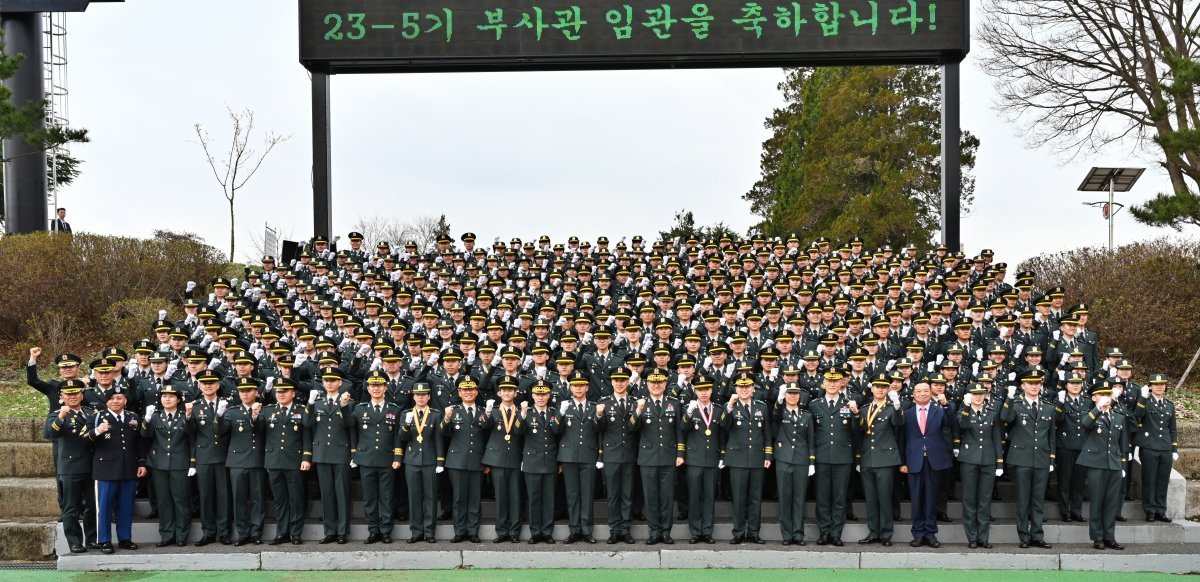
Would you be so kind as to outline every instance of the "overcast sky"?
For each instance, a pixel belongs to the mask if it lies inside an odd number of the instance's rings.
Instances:
[[[723,221],[742,231],[759,220],[740,197],[758,178],[764,119],[783,101],[776,86],[784,76],[780,69],[739,70],[375,75],[332,77],[334,231],[343,234],[362,216],[409,217],[445,213],[456,235],[470,229],[484,239],[550,235],[553,239],[656,235],[681,207],[693,210],[700,224]],[[249,258],[251,236],[269,222],[290,238],[306,238],[312,233],[310,82],[299,62],[295,0],[210,0],[204,3],[130,0],[122,4],[96,4],[87,13],[68,16],[70,123],[88,129],[93,141],[72,151],[85,162],[80,180],[59,194],[75,230],[145,237],[158,228],[194,231],[219,248],[228,249],[228,208],[195,140],[193,125],[201,122],[222,146],[229,133],[225,107],[254,109],[259,127],[290,135],[237,198],[239,259]],[[963,127],[980,136],[976,206],[963,223],[963,242],[969,254],[989,246],[1011,264],[1038,253],[1106,243],[1107,231],[1099,210],[1080,205],[1103,196],[1074,191],[1092,165],[1153,165],[1126,149],[1111,148],[1098,156],[1064,160],[1054,149],[1030,150],[1016,128],[994,109],[994,89],[977,64],[985,56],[977,45],[963,66]],[[1117,244],[1173,233],[1141,226],[1123,212],[1116,217]],[[1152,167],[1130,194],[1118,195],[1120,202],[1139,203],[1167,186],[1166,178]],[[976,8],[973,22],[985,18]]]

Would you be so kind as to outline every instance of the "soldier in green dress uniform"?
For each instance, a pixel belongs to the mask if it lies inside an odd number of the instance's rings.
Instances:
[[[264,448],[263,435],[265,423],[261,414],[262,404],[258,402],[258,384],[247,377],[237,385],[240,403],[226,410],[220,428],[229,439],[229,450],[226,462],[232,491],[234,524],[236,535],[235,546],[250,544],[260,545],[265,514],[264,507]]]
[[[430,407],[431,386],[423,381],[414,383],[412,390],[414,408],[406,412],[400,431],[404,450],[405,472],[408,488],[411,517],[410,526],[411,535],[409,543],[421,541],[436,542],[434,527],[435,527],[437,501],[436,476],[444,472],[445,450],[440,427],[443,413]]]
[[[1008,387],[1008,400],[1004,403],[1001,415],[1009,434],[1009,448],[1005,458],[1016,485],[1017,527],[1021,548],[1036,547],[1048,549],[1052,546],[1044,541],[1043,522],[1043,509],[1049,472],[1053,472],[1056,448],[1055,435],[1055,410],[1052,404],[1038,399],[1046,373],[1039,365],[1025,371],[1020,380],[1022,395],[1017,399],[1015,386]]]
[[[276,536],[269,544],[276,545],[290,541],[294,545],[301,545],[306,502],[304,491],[304,473],[311,470],[313,454],[311,450],[313,421],[309,412],[303,404],[295,401],[296,387],[291,381],[281,380],[273,385],[276,402],[265,407],[262,414],[266,417],[265,438],[266,453],[264,461],[274,502],[276,525]]]
[[[61,495],[59,500],[64,534],[71,553],[85,553],[89,546],[95,547],[97,522],[95,516],[95,500],[92,479],[92,441],[89,437],[87,420],[94,411],[83,406],[83,393],[86,383],[76,378],[68,378],[54,386],[55,393],[64,401],[56,414],[47,417],[44,436],[55,444],[54,453],[56,477]]]
[[[1095,407],[1083,418],[1081,425],[1087,435],[1077,463],[1079,467],[1087,469],[1089,490],[1089,536],[1096,550],[1108,549],[1123,550],[1124,546],[1116,542],[1115,529],[1116,517],[1124,501],[1121,491],[1121,484],[1126,472],[1127,457],[1130,446],[1126,419],[1122,409],[1114,409],[1112,388],[1107,381],[1103,381],[1091,392]]]
[[[465,542],[480,543],[478,532],[481,509],[481,492],[483,472],[483,459],[488,432],[486,414],[477,401],[478,393],[478,382],[471,376],[461,375],[456,382],[459,404],[445,407],[440,429],[448,442],[445,457],[445,465],[449,472],[452,494],[452,516],[455,533],[451,543]]]
[[[644,494],[644,510],[650,530],[647,545],[663,544],[674,544],[671,533],[673,515],[671,511],[675,486],[676,467],[682,466],[685,445],[681,440],[682,433],[680,429],[684,411],[678,399],[665,395],[668,377],[667,370],[655,368],[646,373],[648,397],[639,400],[635,413],[630,419],[630,425],[639,435],[638,463]]]
[[[500,380],[496,387],[499,405],[490,400],[487,403],[485,428],[488,432],[486,447],[482,461],[493,482],[496,510],[496,534],[495,543],[519,542],[521,526],[521,433],[524,425],[515,401],[517,382],[509,378]]]
[[[361,483],[365,516],[368,527],[368,537],[365,543],[372,544],[377,542],[392,543],[391,534],[394,526],[393,511],[394,506],[393,497],[395,472],[402,467],[403,453],[399,438],[399,430],[402,412],[398,404],[388,401],[388,375],[377,369],[366,378],[369,401],[357,404],[352,413],[351,436],[352,467],[358,467]]]
[[[842,546],[841,534],[846,520],[849,480],[854,462],[854,435],[859,423],[859,409],[856,402],[840,392],[841,373],[835,370],[824,372],[824,393],[815,397],[810,403],[808,408],[814,419],[816,470],[816,513],[820,534],[817,545],[831,544],[836,547]]]
[[[770,468],[773,455],[770,422],[770,411],[765,402],[754,398],[757,389],[753,373],[743,372],[734,376],[735,394],[727,403],[721,425],[725,438],[725,446],[722,452],[722,462],[729,468],[733,499],[733,537],[730,544],[746,542],[758,544],[764,543],[759,534],[761,523],[761,507],[765,469]]]
[[[543,543],[553,544],[554,492],[555,477],[559,470],[557,460],[558,438],[563,426],[556,409],[549,407],[551,388],[549,383],[544,380],[535,380],[529,389],[535,404],[531,408],[526,400],[520,404],[523,432],[523,445],[521,470],[524,474],[529,505],[530,544]],[[501,384],[508,384],[510,377],[506,377]]]
[[[559,402],[559,413],[564,425],[560,434],[557,459],[562,469],[568,518],[569,534],[564,543],[570,544],[579,541],[596,544],[592,532],[594,521],[593,513],[596,464],[599,460],[599,432],[598,419],[604,408],[587,400],[591,381],[581,371],[573,371],[568,378],[570,398]],[[609,374],[607,368],[597,372]]]
[[[686,471],[688,500],[688,524],[691,537],[689,544],[716,542],[712,539],[718,466],[721,461],[721,427],[725,410],[712,402],[714,382],[711,376],[701,374],[694,378],[693,387],[696,399],[688,403],[682,425],[684,435],[684,463]]]
[[[885,374],[880,374],[871,380],[872,399],[864,415],[859,418],[862,439],[857,459],[857,468],[861,475],[867,508],[868,536],[858,541],[862,544],[881,543],[885,546],[892,546],[893,524],[892,513],[894,478],[901,463],[898,432],[905,422],[898,392],[890,391],[891,379]]]
[[[309,403],[313,417],[312,445],[309,450],[313,453],[311,461],[316,469],[321,498],[323,533],[322,544],[336,542],[344,545],[348,533],[350,509],[350,492],[349,463],[351,459],[350,432],[354,420],[352,416],[354,403],[349,392],[343,389],[342,373],[337,367],[325,367],[320,370],[323,392],[311,392]]]
[[[611,394],[599,400],[604,412],[598,417],[600,456],[598,466],[603,472],[605,489],[607,497],[607,517],[610,534],[607,543],[614,544],[618,542],[634,543],[630,531],[633,495],[633,475],[636,468],[637,449],[636,436],[629,421],[635,407],[633,397],[628,393],[632,371],[626,366],[618,366],[610,372]]]
[[[1176,412],[1175,404],[1164,396],[1168,378],[1162,374],[1152,374],[1146,386],[1140,389],[1140,397],[1131,413],[1137,424],[1133,441],[1137,459],[1141,466],[1143,506],[1147,521],[1172,522],[1166,515],[1166,497],[1172,464],[1179,459]]]
[[[174,545],[181,547],[186,546],[191,524],[192,503],[189,478],[196,475],[196,460],[192,454],[192,435],[196,427],[189,420],[194,406],[191,402],[183,411],[179,407],[181,401],[179,392],[172,385],[164,385],[158,393],[163,410],[157,411],[155,405],[149,405],[141,428],[142,438],[151,440],[147,461],[156,494],[160,537],[159,547]]]
[[[970,549],[992,547],[989,541],[992,493],[996,478],[1003,474],[1004,455],[1003,444],[1003,428],[999,418],[1001,409],[987,402],[989,389],[979,382],[970,385],[957,418],[958,447],[955,451],[963,487],[963,525]]]
[[[1074,521],[1084,522],[1082,515],[1083,492],[1086,470],[1076,468],[1076,462],[1087,436],[1081,425],[1083,417],[1093,408],[1092,403],[1082,392],[1085,378],[1075,371],[1065,375],[1064,389],[1058,392],[1058,403],[1056,407],[1056,469],[1058,485],[1058,505],[1063,522]]]
[[[783,545],[805,545],[804,533],[805,508],[809,479],[815,472],[815,438],[813,417],[801,403],[807,396],[805,389],[796,382],[783,385],[783,401],[777,404],[772,421],[776,477],[778,486],[780,527]]]

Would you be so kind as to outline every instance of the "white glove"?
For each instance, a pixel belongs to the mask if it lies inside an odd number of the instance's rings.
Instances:
[[[1150,389],[1148,385],[1146,385],[1141,387],[1140,391],[1140,395],[1143,399],[1148,398],[1150,391]]]
[[[475,360],[476,356],[476,352],[475,351],[471,351],[468,355],[467,353],[466,361],[468,364],[472,364]]]
[[[153,416],[157,408],[153,405],[149,405],[146,410],[145,421],[149,421]]]
[[[196,476],[197,472],[196,468],[193,467],[188,469],[187,474],[188,477],[192,477]]]
[[[325,330],[323,334],[326,338],[330,338],[331,339],[333,338],[335,334],[333,329],[332,327]]]
[[[381,368],[383,364],[381,358],[374,358],[370,367],[370,370],[373,371],[377,370]]]
[[[899,396],[898,392],[889,392],[888,397],[891,402],[896,409],[900,408]]]
[[[1055,468],[1054,464],[1050,464],[1049,467],[1049,472],[1052,473],[1053,473]]]
[[[405,423],[407,424],[412,423],[413,419],[413,413],[412,411],[408,411],[405,415]]]
[[[1127,474],[1126,470],[1123,469],[1121,472],[1122,479],[1123,478],[1125,478]]]
[[[1060,390],[1057,394],[1057,398],[1059,403],[1065,403],[1066,399],[1066,391],[1064,390]]]
[[[436,474],[440,474],[444,472],[445,468],[441,466],[437,466],[439,467],[436,467],[435,472]]]
[[[1007,388],[1007,398],[1012,400],[1015,396],[1016,392],[1016,387],[1014,386],[1010,386],[1008,387]]]
[[[718,464],[718,469],[723,469],[725,468],[725,464],[723,460],[720,460]]]
[[[1111,404],[1112,398],[1108,396],[1101,396],[1097,403],[1097,408],[1102,408]]]
[[[1177,452],[1173,452],[1172,454],[1172,458],[1173,462],[1176,461],[1178,461],[1179,457],[1179,453]]]
[[[197,285],[195,281],[187,281],[185,288],[185,291],[190,292],[194,290],[195,289]]]
[[[1140,447],[1135,447],[1133,453],[1130,459],[1140,464]]]
[[[786,390],[779,390],[779,393],[777,397],[777,403],[782,403],[784,400],[786,394]]]
[[[207,369],[211,371],[212,370],[217,366],[220,364],[220,359],[216,358],[212,358],[214,359],[211,359],[207,366]]]
[[[494,399],[488,399],[485,403],[485,409],[486,413],[490,414],[494,407],[495,401]]]
[[[439,360],[440,352],[435,352],[430,355],[426,363],[428,366],[432,366],[436,365]]]
[[[712,364],[712,357],[707,355],[703,361],[702,368],[705,369],[710,369]]]
[[[358,357],[364,357],[368,355],[371,351],[372,346],[368,343],[361,346],[357,353]]]
[[[956,458],[958,458],[960,451],[960,449],[956,448],[952,450],[953,456]]]
[[[776,379],[779,373],[779,368],[777,367],[772,369],[768,376],[769,379],[774,380]]]
[[[316,400],[318,397],[318,391],[314,391],[310,393],[308,400],[308,404],[310,405],[314,404]]]
[[[815,473],[815,465],[811,464],[810,464],[808,468],[808,476],[811,477],[816,474]]]
[[[995,471],[995,476],[1000,478],[1003,474],[1004,470],[1001,468],[997,468]]]
[[[349,464],[350,468],[357,468],[357,466],[356,462],[352,461],[351,460]]]
[[[855,471],[861,473],[861,464],[856,464],[855,467]]]
[[[302,365],[308,361],[308,356],[304,353],[300,353],[295,356],[295,360],[293,366],[294,367]]]
[[[273,387],[276,380],[276,378],[272,376],[267,378],[265,383],[264,392],[272,390]]]
[[[681,347],[682,343],[682,341],[680,338],[676,338],[672,345],[673,349],[677,350]]]
[[[224,414],[228,406],[227,400],[218,400],[217,411],[218,417]]]
[[[698,402],[694,400],[688,403],[686,411],[687,414],[690,414],[696,410],[698,406]]]
[[[1119,401],[1124,389],[1119,386],[1113,388],[1111,397],[1113,401]]]
[[[595,466],[596,466],[597,469],[603,469],[604,465],[605,464],[601,461],[597,461]]]
[[[565,413],[567,409],[570,404],[570,401],[566,400],[565,400],[560,403],[560,414],[565,414]]]

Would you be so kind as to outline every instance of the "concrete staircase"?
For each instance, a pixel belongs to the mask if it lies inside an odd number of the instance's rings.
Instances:
[[[0,560],[20,560],[27,561],[53,559],[55,551],[56,520],[60,513],[57,501],[57,492],[52,455],[52,445],[42,438],[43,419],[0,419]]]

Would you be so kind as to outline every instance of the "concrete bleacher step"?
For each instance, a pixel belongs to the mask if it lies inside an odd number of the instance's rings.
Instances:
[[[43,436],[45,418],[0,418],[0,442],[31,443],[37,443],[46,442]]]
[[[38,561],[53,558],[55,551],[57,523],[52,519],[21,518],[23,519],[0,519],[0,560]]]
[[[13,477],[20,477],[31,478],[38,477],[55,478],[55,470],[51,443],[45,442],[0,442],[0,478]]]
[[[0,478],[0,519],[7,519],[41,517],[57,518],[60,514],[57,499],[57,487],[55,479],[51,478]]]
[[[1157,523],[1151,524],[1132,520],[1117,526],[1117,537],[1124,544],[1167,544],[1200,543],[1200,524],[1191,522]],[[1087,523],[1049,523],[1044,526],[1045,540],[1052,544],[1089,544]],[[1017,542],[1016,526],[1012,520],[998,520],[991,525],[990,541],[994,544]],[[133,527],[133,541],[140,544],[152,544],[160,541],[157,522],[137,521]],[[945,544],[966,544],[966,538],[960,523],[940,524],[938,537]],[[848,544],[867,536],[868,528],[863,521],[847,523],[841,538]],[[303,537],[309,545],[316,547],[315,541],[324,536],[323,527],[319,520],[309,519],[305,521]],[[714,538],[722,543],[732,538],[732,522],[721,520],[714,524]],[[781,541],[778,524],[764,520],[760,532],[761,537],[768,541]],[[356,541],[365,539],[368,535],[367,525],[358,520],[351,522],[348,538]],[[912,539],[908,524],[897,524],[893,536],[895,543],[906,543]],[[685,545],[690,536],[687,526],[676,521],[672,530],[672,537]],[[452,524],[438,522],[434,533],[439,540],[449,540],[454,534]],[[406,540],[410,535],[409,523],[405,522],[395,524],[392,535],[396,540]],[[648,537],[648,525],[635,521],[630,532],[641,543]],[[484,540],[492,540],[496,537],[494,523],[488,522],[480,524],[479,537]],[[600,522],[595,525],[593,534],[602,544],[609,532],[607,525]],[[566,524],[559,520],[554,527],[554,536],[561,541],[570,533]],[[819,535],[816,525],[806,519],[805,536],[812,543]],[[276,528],[272,520],[267,520],[263,533],[263,539],[268,541],[275,536]],[[57,543],[57,550],[60,557],[69,553],[60,527]],[[194,542],[202,536],[199,522],[193,519],[189,541]],[[528,527],[523,527],[522,539],[528,538]]]

